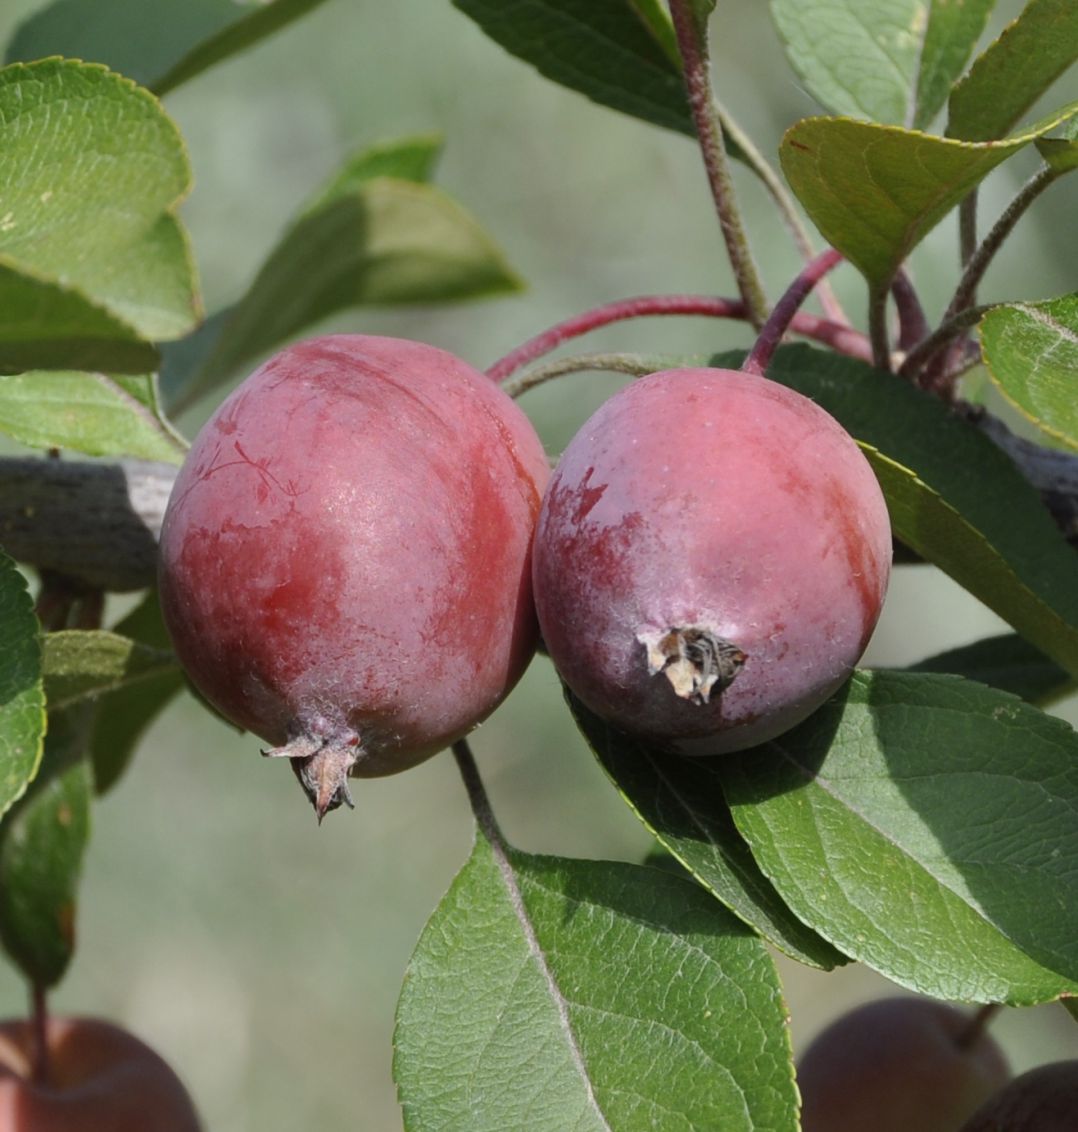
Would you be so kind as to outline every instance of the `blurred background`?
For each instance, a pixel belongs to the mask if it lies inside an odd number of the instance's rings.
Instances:
[[[102,1014],[128,1026],[160,1051],[187,1080],[211,1132],[389,1130],[402,1127],[391,1077],[393,1011],[400,980],[422,926],[471,848],[472,821],[452,760],[445,754],[399,777],[358,783],[356,813],[334,813],[320,829],[286,766],[260,760],[257,739],[237,736],[186,698],[160,718],[124,781],[97,806],[79,913],[80,952],[53,999],[56,1011]],[[197,184],[182,213],[192,235],[209,312],[239,297],[294,211],[348,153],[373,142],[434,129],[446,137],[437,181],[476,215],[529,285],[520,296],[451,308],[347,311],[318,329],[408,336],[441,346],[482,367],[559,318],[619,297],[680,290],[735,294],[697,153],[690,141],[590,104],[505,54],[447,2],[404,0],[383,4],[330,1],[283,33],[171,93],[164,102],[188,141]],[[650,838],[609,786],[570,724],[549,664],[540,658],[504,707],[475,734],[474,746],[507,837],[529,852],[640,860]],[[792,120],[819,111],[790,70],[760,0],[723,0],[712,25],[719,96],[769,156]],[[1002,623],[931,567],[900,567],[867,661],[895,666],[1002,630]],[[1042,197],[992,271],[983,297],[1049,297],[1074,289],[1078,242],[1073,195],[1066,181]],[[797,1048],[847,1006],[895,989],[858,965],[824,976],[778,957]],[[592,335],[580,348],[686,353],[750,345],[743,326],[673,318],[619,326]],[[524,401],[552,456],[620,381],[610,376],[578,376],[527,394]],[[1078,1053],[1078,1027],[1056,1006],[1005,1011],[996,1028],[1017,1069]],[[797,271],[798,261],[755,180],[735,172],[754,243],[774,298]],[[943,308],[955,281],[957,233],[948,221],[917,252],[912,271],[933,316]],[[996,216],[1034,165],[1022,156],[992,175],[981,196],[984,223]],[[863,324],[864,292],[859,276],[847,267],[833,277],[846,308]],[[9,966],[1,965],[0,1014],[23,1014],[25,990]],[[41,3],[6,0],[0,10],[0,42]],[[191,436],[219,398],[192,408],[178,423]],[[1078,722],[1078,700],[1055,709]],[[993,27],[1020,7],[1006,2]]]

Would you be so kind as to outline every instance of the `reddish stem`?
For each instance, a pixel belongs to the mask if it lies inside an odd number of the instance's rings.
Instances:
[[[786,333],[792,326],[796,313],[820,280],[842,260],[843,256],[836,250],[829,248],[809,262],[787,289],[773,309],[760,330],[753,348],[741,367],[743,372],[763,376],[775,350]]]
[[[891,289],[899,319],[898,348],[905,352],[924,339],[931,331],[917,292],[907,271],[900,267],[893,281]]]
[[[31,1013],[30,1024],[32,1032],[32,1056],[30,1069],[32,1082],[39,1085],[48,1085],[52,1079],[52,1069],[47,1038],[48,1014],[45,986],[36,982],[31,989]]]
[[[748,319],[746,305],[739,300],[703,295],[683,294],[633,297],[601,306],[564,320],[522,344],[489,367],[486,372],[491,379],[500,383],[526,364],[549,353],[565,342],[612,323],[643,317],[671,315],[685,315],[744,320]],[[867,361],[871,360],[871,349],[866,337],[850,327],[816,315],[798,312],[789,323],[789,330],[828,345],[838,352]]]

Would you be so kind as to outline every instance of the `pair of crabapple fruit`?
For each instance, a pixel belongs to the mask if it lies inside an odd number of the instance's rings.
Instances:
[[[526,415],[492,380],[446,352],[413,341],[340,334],[299,342],[265,363],[224,401],[199,434],[176,481],[161,534],[161,606],[179,658],[200,692],[227,717],[272,744],[267,754],[287,757],[319,817],[349,799],[348,779],[401,771],[455,742],[491,713],[521,676],[541,637],[563,682],[587,707],[616,727],[681,754],[711,755],[763,743],[797,724],[843,683],[860,657],[879,616],[890,570],[891,538],[886,506],[872,470],[847,432],[812,401],[761,376],[719,369],[683,369],[651,374],[617,392],[582,426],[551,475],[542,445]]]

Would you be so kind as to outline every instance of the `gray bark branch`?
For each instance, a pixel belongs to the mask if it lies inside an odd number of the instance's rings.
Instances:
[[[157,545],[163,515],[178,469],[170,465],[138,461],[114,463],[33,458],[0,458],[0,545],[12,557],[22,563],[53,572],[89,588],[113,592],[130,592],[153,586],[156,577]],[[1046,448],[1013,434],[1001,421],[987,414],[970,413],[968,419],[1008,455],[1041,496],[1067,539],[1078,547],[1078,456]]]

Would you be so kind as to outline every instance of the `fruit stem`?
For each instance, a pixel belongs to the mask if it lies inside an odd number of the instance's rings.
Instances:
[[[508,863],[508,845],[500,829],[480,775],[474,756],[466,739],[461,739],[454,743],[451,748],[468,795],[470,805],[477,824],[484,837],[490,845],[500,863]]]
[[[986,1031],[989,1024],[1002,1008],[1002,1004],[995,1003],[984,1005],[970,1017],[968,1025],[955,1037],[955,1046],[961,1050],[968,1050],[974,1047]]]
[[[763,376],[777,347],[786,333],[790,329],[797,311],[820,280],[844,258],[838,251],[830,248],[817,256],[801,271],[776,304],[760,331],[753,347],[741,367],[743,372]]]
[[[711,87],[707,38],[703,22],[694,12],[692,0],[670,0],[670,9],[682,62],[687,95],[710,187],[732,270],[751,322],[757,329],[764,324],[768,311],[768,304],[738,207],[723,138],[723,129]]]
[[[667,362],[659,357],[628,353],[593,353],[562,358],[534,368],[506,381],[503,385],[504,391],[512,398],[517,398],[527,391],[558,377],[577,372],[613,372],[636,376],[642,376],[664,368]]]
[[[642,317],[681,315],[747,320],[747,310],[743,302],[730,298],[689,294],[634,296],[603,305],[567,319],[526,341],[490,366],[485,372],[493,381],[502,382],[526,364],[551,352],[565,342],[610,324]],[[865,335],[845,325],[807,312],[798,311],[788,327],[795,333],[817,340],[846,355],[868,361],[872,358],[871,349]]]
[[[892,283],[891,291],[899,318],[898,348],[903,351],[908,351],[930,333],[930,328],[918,295],[907,270],[900,267]]]
[[[43,983],[36,982],[31,985],[31,1016],[30,1020],[32,1039],[32,1053],[30,1078],[33,1083],[39,1085],[48,1085],[52,1080],[52,1069],[47,1037],[48,1023],[47,990]]]

